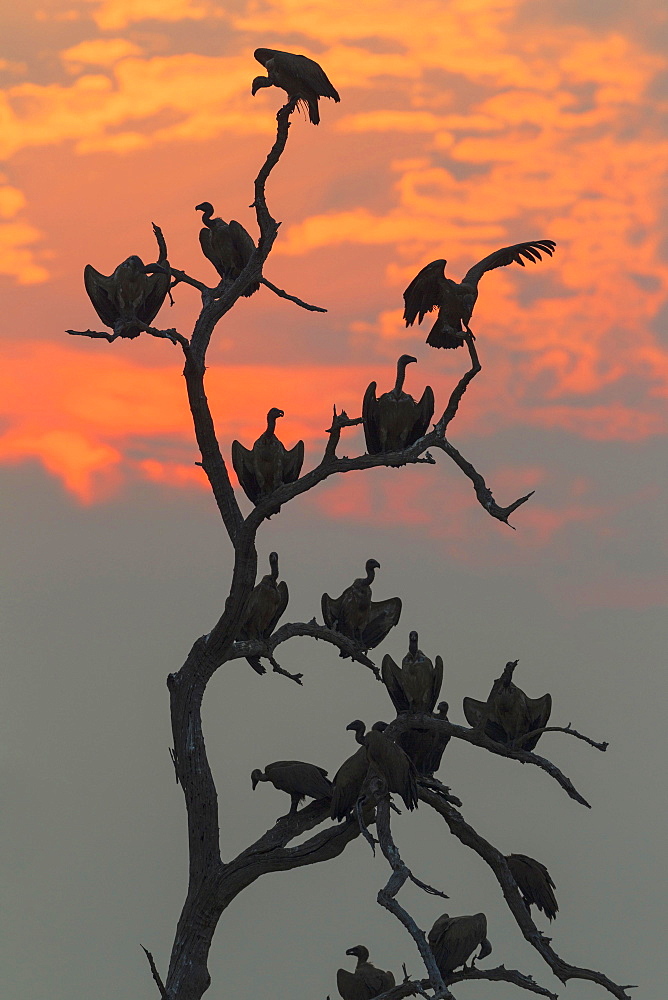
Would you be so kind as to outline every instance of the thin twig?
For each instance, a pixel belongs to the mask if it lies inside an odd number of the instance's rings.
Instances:
[[[160,976],[151,953],[142,945],[141,946],[147,958],[154,980],[158,987],[162,1000],[168,1000],[168,994]]]
[[[303,673],[297,673],[293,674],[282,668],[272,655],[268,655],[267,658],[271,664],[273,671],[292,680],[301,686],[302,684]]]
[[[597,742],[582,734],[573,729],[570,723],[565,727],[549,726],[534,730],[518,738],[510,743],[511,748],[515,749],[517,744],[524,743],[530,739],[547,732],[559,732],[568,734],[587,743],[600,751],[605,752],[609,746],[609,742]]]
[[[278,296],[291,301],[306,310],[314,312],[326,313],[328,309],[307,303],[299,298],[290,294],[279,288],[267,279],[263,277],[259,281]]]
[[[263,651],[268,649],[273,653],[277,646],[292,638],[300,636],[307,636],[333,644],[340,650],[344,657],[349,657],[363,665],[373,672],[375,677],[380,681],[380,671],[356,642],[340,633],[319,624],[314,619],[308,623],[284,623],[269,639],[236,641],[227,655],[227,659],[234,659],[251,655],[267,655]]]

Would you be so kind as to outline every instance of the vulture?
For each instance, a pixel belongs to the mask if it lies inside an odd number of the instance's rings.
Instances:
[[[409,635],[409,648],[407,654],[403,657],[401,669],[388,653],[382,658],[381,675],[393,703],[398,713],[406,711],[432,713],[441,689],[443,670],[442,657],[436,656],[435,664],[418,649],[418,633],[412,630]]]
[[[393,389],[376,398],[376,382],[370,382],[364,396],[362,410],[363,424],[368,455],[387,453],[403,450],[413,444],[426,433],[434,411],[434,395],[431,387],[427,385],[419,402],[403,390],[407,364],[418,361],[415,357],[405,354],[398,359],[396,381]]]
[[[269,556],[270,573],[264,576],[251,593],[245,608],[238,635],[239,640],[269,639],[286,608],[289,597],[287,585],[284,581],[277,583],[279,573],[277,552],[271,552]],[[249,663],[260,675],[266,672],[258,657],[247,657]]]
[[[300,441],[289,451],[275,435],[276,418],[284,416],[284,411],[274,407],[267,413],[267,428],[254,443],[252,449],[247,449],[236,440],[232,444],[232,463],[242,488],[249,499],[256,505],[267,496],[282,485],[296,481],[299,477],[304,458],[304,442]]]
[[[443,754],[451,737],[420,726],[419,722],[415,722],[396,737],[396,742],[404,751],[414,764],[418,775],[430,777],[439,770]],[[438,708],[433,717],[443,721],[447,721],[448,703],[444,701],[439,703]]]
[[[522,854],[512,854],[506,857],[507,864],[521,894],[527,909],[533,904],[544,913],[551,922],[555,918],[558,911],[558,906],[554,892],[555,885],[546,867],[535,859]]]
[[[103,275],[89,264],[84,268],[84,282],[87,293],[99,317],[106,326],[111,328],[116,335],[130,339],[137,338],[145,326],[150,325],[160,309],[169,291],[170,281],[169,271],[162,268],[161,263],[145,265],[139,256],[131,255],[117,267],[110,276]]]
[[[251,774],[252,787],[254,791],[259,781],[270,781],[276,789],[288,793],[291,798],[291,806],[288,816],[293,815],[301,801],[307,796],[317,799],[330,799],[332,792],[332,784],[327,777],[327,771],[310,763],[298,761],[279,761],[267,765],[264,770],[254,769]]]
[[[393,974],[389,971],[380,970],[368,961],[369,955],[368,949],[362,945],[357,946],[347,949],[346,954],[357,956],[357,964],[353,974],[344,969],[337,970],[337,986],[340,997],[344,1000],[370,1000],[392,988],[396,984]]]
[[[365,735],[365,724],[358,719],[345,727],[355,732],[357,742],[365,748],[368,763],[384,781],[389,792],[395,792],[400,795],[409,811],[417,807],[418,803],[417,782],[417,774],[413,764],[401,748],[390,738],[375,726]]]
[[[480,951],[476,958],[481,959],[487,957],[492,952],[492,947],[486,936],[487,932],[487,921],[484,913],[451,917],[447,913],[440,916],[429,931],[428,940],[438,967],[442,975],[446,977],[460,967],[464,965],[476,948],[480,947]]]
[[[537,699],[531,699],[511,681],[518,661],[509,661],[500,678],[496,679],[486,702],[481,702],[469,697],[464,698],[463,707],[466,718],[472,728],[481,728],[490,739],[506,745],[516,743],[516,748],[527,751],[533,750],[540,738],[541,733],[524,742],[521,738],[528,733],[546,727],[551,711],[551,697],[549,693]]]
[[[375,576],[375,570],[381,566],[374,558],[366,561],[366,577],[355,579],[338,598],[333,599],[326,593],[322,595],[321,606],[325,624],[331,629],[335,630],[359,643],[366,649],[375,648],[387,635],[392,627],[398,623],[402,605],[400,598],[392,598],[377,602],[371,600],[371,585]]]
[[[330,815],[332,819],[341,820],[351,812],[360,796],[361,790],[369,769],[369,764],[365,745],[361,747],[341,765],[334,777]],[[387,723],[377,721],[371,729],[381,732],[387,728]]]
[[[257,48],[253,55],[267,70],[267,77],[259,76],[252,81],[252,96],[260,89],[275,86],[286,91],[289,100],[297,99],[297,105],[308,109],[309,119],[316,126],[320,120],[318,104],[320,97],[326,97],[337,102],[341,101],[339,95],[318,63],[303,55],[264,48]]]
[[[404,292],[405,309],[404,316],[406,326],[413,325],[416,319],[420,324],[426,313],[438,308],[437,318],[428,336],[427,343],[434,348],[458,348],[463,342],[464,332],[471,334],[469,324],[478,294],[478,282],[485,272],[515,262],[525,267],[523,258],[533,262],[542,260],[541,251],[551,256],[556,246],[553,240],[535,240],[502,248],[488,255],[468,270],[462,282],[458,283],[445,276],[446,259],[441,259],[433,261],[420,270]]]
[[[208,201],[195,206],[195,210],[203,213],[202,217],[203,227],[200,231],[199,238],[202,252],[212,264],[222,279],[236,279],[246,266],[253,252],[256,248],[253,239],[247,231],[239,222],[232,220],[228,223],[218,217],[213,218],[214,207]],[[254,282],[243,293],[244,297],[249,297],[260,288],[260,282]]]

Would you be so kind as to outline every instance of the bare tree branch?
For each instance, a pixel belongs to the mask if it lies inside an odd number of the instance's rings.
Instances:
[[[378,669],[355,641],[337,632],[319,624],[314,619],[308,623],[284,623],[268,640],[256,640],[236,641],[227,657],[228,660],[242,657],[267,655],[265,650],[273,651],[282,643],[292,638],[300,636],[307,636],[333,644],[341,651],[344,656],[349,657],[365,666],[373,672],[376,679],[380,680],[380,673]]]
[[[446,409],[437,424],[435,428],[444,434],[445,430],[456,414],[461,400],[468,386],[474,377],[482,370],[474,344],[473,335],[469,333],[464,336],[469,352],[472,365],[471,369],[463,375],[458,384],[452,392]]]
[[[154,979],[158,987],[162,1000],[169,1000],[166,990],[155,964],[153,956],[143,945],[141,945],[142,949],[145,953]]]
[[[569,979],[580,979],[596,983],[620,1000],[631,1000],[624,987],[613,982],[602,973],[570,965],[562,960],[551,947],[549,942],[535,925],[523,901],[508,867],[505,856],[479,834],[467,823],[459,812],[436,793],[423,787],[419,787],[419,798],[442,816],[452,833],[464,844],[476,852],[492,869],[501,887],[506,902],[526,940],[534,947],[564,985]]]
[[[279,288],[264,277],[260,279],[263,284],[278,296],[291,301],[306,310],[314,312],[326,313],[328,309],[307,303],[299,298],[290,294]]]
[[[524,735],[509,745],[514,749],[517,742],[524,742],[531,738],[547,732],[562,732],[573,736],[587,743],[602,752],[605,752],[609,746],[609,742],[597,742],[582,734],[573,729],[570,723],[565,727],[549,726],[534,730]]]

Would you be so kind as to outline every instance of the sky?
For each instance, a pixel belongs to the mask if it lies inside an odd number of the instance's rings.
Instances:
[[[404,600],[402,622],[379,650],[400,658],[415,627],[425,653],[444,655],[451,718],[462,722],[461,697],[483,697],[507,660],[521,658],[516,680],[533,697],[552,691],[555,721],[612,743],[605,756],[555,733],[540,744],[595,806],[585,812],[540,774],[454,746],[441,776],[465,800],[464,814],[502,848],[535,855],[551,868],[562,908],[552,940],[562,957],[639,986],[638,997],[661,1000],[664,972],[638,927],[666,925],[665,903],[656,884],[666,832],[661,803],[666,632],[667,236],[665,191],[668,15],[654,0],[424,0],[330,4],[290,0],[29,0],[2,12],[0,63],[0,475],[4,520],[1,634],[7,673],[0,728],[5,890],[3,979],[8,1000],[155,996],[139,941],[166,967],[187,873],[185,822],[167,751],[170,739],[165,677],[221,613],[229,578],[230,549],[201,472],[185,399],[180,349],[160,340],[91,341],[64,332],[100,327],[81,280],[87,262],[106,275],[131,253],[155,260],[152,221],[162,226],[172,264],[213,285],[216,276],[198,247],[202,200],[255,233],[251,183],[273,140],[278,90],[250,94],[257,45],[301,52],[320,61],[342,98],[322,101],[319,127],[295,114],[286,152],[266,187],[270,209],[282,227],[264,273],[273,283],[329,312],[307,313],[263,288],[224,317],[210,346],[207,387],[225,453],[235,437],[250,447],[272,405],[286,411],[277,431],[287,446],[304,439],[307,467],[319,461],[334,404],[356,416],[369,381],[390,389],[398,355],[415,354],[405,387],[418,398],[430,383],[441,411],[467,363],[462,351],[434,351],[424,343],[429,326],[404,328],[401,292],[421,266],[442,256],[455,279],[495,248],[530,239],[555,239],[554,257],[485,274],[472,322],[483,367],[449,431],[452,442],[482,472],[500,504],[537,490],[506,527],[485,515],[460,471],[439,454],[436,466],[349,475],[298,499],[261,530],[260,559],[276,548],[291,592],[290,620],[318,615],[320,592],[339,593],[374,556],[381,564],[374,595]],[[205,736],[220,789],[223,855],[231,856],[270,825],[284,803],[267,785],[251,794],[249,771],[279,758],[311,759],[334,772],[351,748],[346,723],[388,716],[389,700],[367,671],[301,639],[282,651],[284,666],[305,672],[304,691],[280,677],[257,678],[243,661],[221,669],[206,694]],[[374,901],[386,872],[361,843],[327,866],[269,878],[246,891],[221,921],[211,958],[214,997],[223,979],[241,1000],[260,991],[333,995],[336,969],[353,943],[366,942],[379,965],[419,970],[413,946]],[[530,971],[547,986],[558,986],[523,947],[488,875],[426,815],[398,821],[399,843],[419,875],[450,893],[450,913],[487,911],[495,959]],[[198,292],[181,284],[155,321],[189,335],[198,311]],[[439,915],[438,902],[405,892],[426,927]],[[341,454],[360,454],[363,435],[354,429],[342,438]],[[249,981],[250,938],[263,949],[263,968]],[[567,996],[589,1000],[594,991],[572,982]]]

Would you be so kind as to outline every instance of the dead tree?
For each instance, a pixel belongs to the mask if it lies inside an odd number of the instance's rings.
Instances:
[[[263,277],[263,268],[278,235],[279,225],[268,209],[264,187],[285,149],[296,96],[278,111],[276,139],[254,182],[254,204],[260,239],[241,270],[212,287],[169,264],[165,239],[157,226],[158,261],[135,274],[170,275],[170,291],[185,282],[201,292],[202,306],[189,338],[174,329],[161,330],[134,315],[122,314],[111,332],[69,330],[70,334],[114,341],[119,336],[146,334],[171,341],[182,350],[188,399],[201,461],[234,553],[234,569],[224,609],[209,633],[195,641],[182,667],[167,678],[170,695],[174,769],[186,803],[189,851],[189,885],[178,923],[166,976],[161,976],[149,950],[145,953],[162,1000],[199,1000],[209,987],[208,954],[218,920],[239,893],[264,874],[323,862],[338,856],[362,832],[374,843],[367,827],[375,825],[379,845],[390,866],[389,882],[378,892],[378,902],[397,917],[413,939],[425,964],[426,978],[399,984],[382,996],[388,1000],[420,993],[437,998],[452,998],[451,986],[468,978],[509,982],[541,996],[556,996],[524,974],[501,965],[488,971],[470,967],[445,975],[440,972],[424,932],[397,899],[397,893],[409,878],[429,893],[441,894],[422,883],[404,864],[391,834],[389,792],[379,776],[365,783],[365,801],[342,822],[329,821],[330,803],[320,799],[289,813],[234,858],[224,861],[220,852],[217,797],[202,730],[201,709],[208,682],[221,666],[242,656],[257,664],[264,658],[279,673],[300,684],[303,678],[282,667],[276,659],[277,648],[295,636],[309,636],[333,644],[340,652],[379,674],[366,645],[334,629],[313,621],[284,623],[272,634],[241,640],[249,598],[257,582],[256,536],[267,520],[281,507],[334,475],[354,470],[436,463],[431,452],[442,450],[470,480],[479,503],[488,514],[504,523],[532,494],[500,507],[483,477],[445,436],[469,385],[481,369],[472,335],[463,336],[471,365],[453,389],[446,408],[429,431],[401,451],[338,458],[337,449],[342,431],[363,421],[335,411],[320,462],[293,481],[285,482],[258,501],[249,515],[243,517],[218,440],[204,386],[208,346],[217,324],[256,283],[310,311],[326,311],[280,289]],[[597,971],[575,967],[559,957],[533,922],[504,857],[467,823],[455,806],[459,804],[436,779],[419,776],[419,801],[439,813],[453,835],[482,858],[497,878],[511,914],[525,938],[563,983],[573,978],[591,981],[621,1000],[630,1000],[627,991]],[[420,717],[420,727],[471,743],[482,750],[543,769],[574,801],[589,806],[568,778],[545,757],[492,740],[481,727],[465,728],[438,717]],[[410,719],[402,712],[385,732],[390,738],[410,726]],[[561,729],[604,751],[606,745],[594,743],[567,727]],[[295,846],[290,844],[312,830],[314,835]]]

